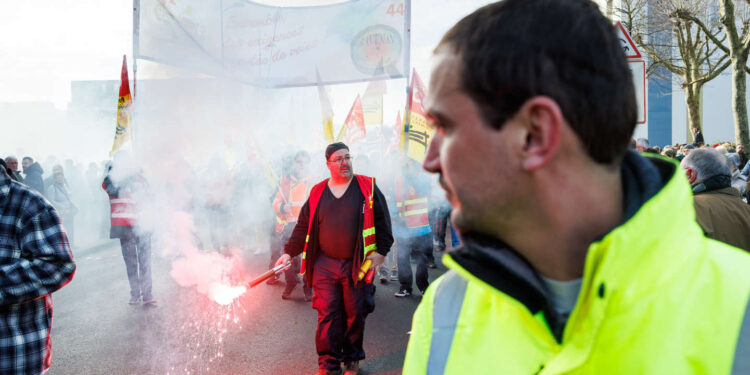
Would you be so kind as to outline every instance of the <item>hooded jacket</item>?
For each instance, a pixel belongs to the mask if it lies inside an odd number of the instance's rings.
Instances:
[[[34,189],[43,195],[45,194],[44,183],[42,176],[44,172],[42,168],[37,161],[35,162],[27,168],[24,168],[24,172],[25,176],[24,180],[24,184]]]
[[[588,247],[581,287],[574,309],[566,321],[556,313],[550,293],[538,273],[520,254],[498,239],[472,233],[463,235],[464,246],[446,255],[443,261],[451,270],[431,284],[415,313],[403,374],[616,374],[715,374],[744,373],[750,365],[750,327],[748,305],[750,290],[750,254],[705,237],[696,222],[690,186],[676,164],[659,158],[645,158],[629,151],[622,164],[624,215],[621,224]]]

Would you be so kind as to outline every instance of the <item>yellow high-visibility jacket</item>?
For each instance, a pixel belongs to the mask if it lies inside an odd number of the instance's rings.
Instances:
[[[640,206],[631,217],[588,248],[581,289],[576,305],[567,322],[561,322],[535,272],[522,257],[497,240],[471,235],[463,237],[465,246],[445,256],[443,261],[451,270],[431,285],[415,313],[403,373],[407,375],[422,374],[718,374],[743,373],[750,365],[750,314],[747,309],[750,292],[750,254],[705,237],[696,222],[691,191],[682,171],[673,163],[658,159],[645,160],[639,161],[657,166],[663,186]],[[492,257],[506,259],[494,263]]]

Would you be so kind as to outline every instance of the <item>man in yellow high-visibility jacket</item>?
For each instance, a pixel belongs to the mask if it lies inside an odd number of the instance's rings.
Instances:
[[[739,249],[705,238],[695,219],[690,187],[676,164],[664,159],[644,157],[626,149],[636,125],[637,110],[632,77],[614,28],[591,0],[506,0],[481,8],[455,25],[439,43],[426,106],[436,129],[424,162],[425,169],[438,174],[453,208],[451,218],[462,234],[463,247],[450,252],[442,260],[451,270],[431,284],[415,314],[403,374],[737,374],[750,372],[750,256]]]

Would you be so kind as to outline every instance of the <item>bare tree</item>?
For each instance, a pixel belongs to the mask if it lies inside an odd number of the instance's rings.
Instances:
[[[623,24],[640,48],[647,55],[649,62],[647,73],[650,77],[657,75],[661,67],[672,73],[685,93],[685,100],[688,112],[688,129],[694,127],[702,129],[702,90],[704,85],[721,74],[732,63],[722,43],[726,40],[726,34],[722,31],[723,27],[716,12],[718,8],[717,0],[622,0],[620,6],[616,11]]]
[[[725,51],[729,53],[732,64],[733,94],[732,108],[734,113],[736,142],[747,148],[750,144],[748,129],[748,113],[746,101],[746,75],[750,70],[747,66],[748,56],[750,50],[749,9],[750,1],[746,0],[735,8],[733,0],[720,0],[721,23],[724,25],[729,44],[728,49],[724,46]]]

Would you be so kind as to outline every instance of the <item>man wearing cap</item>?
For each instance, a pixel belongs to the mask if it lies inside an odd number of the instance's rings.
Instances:
[[[371,282],[372,277],[369,273],[382,263],[393,242],[390,219],[385,199],[372,177],[354,175],[348,146],[340,142],[328,146],[325,153],[326,161],[331,177],[315,185],[300,212],[297,223],[277,265],[289,262],[292,257],[302,254],[301,272],[307,286],[312,286],[314,294],[312,304],[318,312],[318,324],[316,334],[316,347],[319,357],[317,375],[340,374],[342,361],[346,375],[358,374],[360,360],[364,360],[363,337],[366,316],[374,310],[374,286]]]

